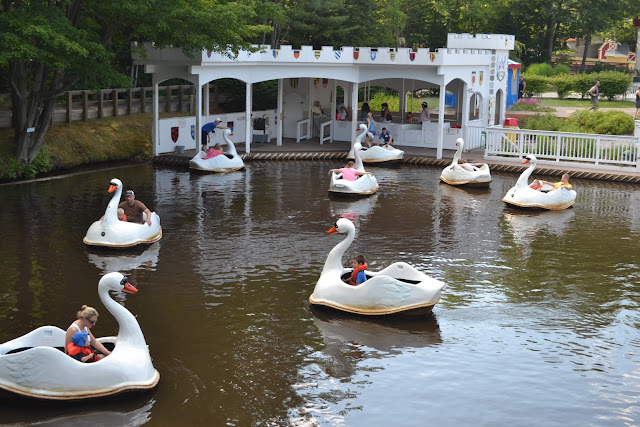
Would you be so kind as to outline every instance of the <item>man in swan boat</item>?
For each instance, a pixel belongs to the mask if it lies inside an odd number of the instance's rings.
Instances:
[[[125,190],[125,201],[120,203],[118,207],[123,209],[128,222],[141,223],[145,222],[151,227],[151,213],[149,209],[141,202],[135,199],[135,192],[131,189]],[[146,221],[143,221],[143,213],[146,214]]]

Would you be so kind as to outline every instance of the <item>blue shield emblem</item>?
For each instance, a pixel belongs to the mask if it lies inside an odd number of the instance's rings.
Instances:
[[[191,136],[194,141],[195,139],[195,125],[191,125]]]
[[[377,55],[377,52],[376,51],[372,51],[371,50],[370,55],[371,60],[375,60]]]
[[[336,59],[340,59],[341,55],[341,51],[336,51],[334,52],[335,56]]]

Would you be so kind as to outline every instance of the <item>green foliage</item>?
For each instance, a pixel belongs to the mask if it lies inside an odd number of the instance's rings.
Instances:
[[[560,74],[555,76],[551,79],[551,83],[553,88],[558,94],[558,98],[564,98],[568,94],[575,90],[575,79],[571,76],[567,74]]]
[[[537,95],[551,90],[550,80],[548,77],[532,74],[533,75],[525,74],[524,73],[523,77],[526,82],[526,86],[525,91],[527,95]]]
[[[558,64],[553,67],[554,75],[554,76],[565,75],[569,75],[570,73],[570,69],[568,65],[564,64]]]
[[[562,128],[563,124],[563,120],[559,118],[553,114],[546,114],[544,115],[538,115],[527,117],[523,119],[519,122],[519,127],[523,129],[542,130],[554,131],[558,131]]]
[[[601,111],[579,110],[573,113],[565,120],[559,118],[552,114],[531,116],[524,119],[520,122],[520,127],[524,129],[542,130],[568,132],[597,134],[624,135],[632,134],[634,130],[634,119],[629,115],[620,111],[609,111],[605,112]]]
[[[549,77],[555,75],[552,66],[547,63],[539,63],[537,64],[532,64],[527,67],[526,70],[527,75],[545,76]],[[528,81],[527,84],[528,86]]]
[[[49,156],[45,150],[41,150],[38,154],[35,159],[30,165],[26,166],[13,156],[10,155],[0,158],[0,179],[32,179],[39,173],[43,173],[48,172],[52,169]]]
[[[616,96],[625,94],[629,87],[630,83],[630,76],[626,73],[615,71],[604,71],[597,74],[597,77],[600,81],[600,93],[610,100]]]
[[[597,79],[597,76],[593,74],[578,74],[573,76],[574,80],[574,91],[581,94],[582,94],[583,99],[586,95],[588,98],[588,92],[594,84]]]

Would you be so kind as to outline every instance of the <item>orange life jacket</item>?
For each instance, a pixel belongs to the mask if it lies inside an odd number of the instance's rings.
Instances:
[[[353,270],[351,274],[349,284],[353,286],[357,286],[358,284],[356,281],[357,276],[358,272],[365,270],[366,270],[367,266],[366,262],[365,264],[360,265]]]
[[[93,353],[91,347],[80,347],[71,342],[67,344],[67,351],[69,355],[73,357],[74,356],[80,353],[81,353],[86,356],[86,355]],[[88,361],[92,361],[94,360],[90,360]]]

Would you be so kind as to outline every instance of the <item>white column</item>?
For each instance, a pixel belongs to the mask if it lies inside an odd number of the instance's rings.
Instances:
[[[251,118],[252,110],[252,84],[247,82],[246,87],[246,102],[245,109],[246,113],[245,132],[246,136],[245,141],[245,151],[247,154],[250,153],[250,147],[252,135],[252,116]]]
[[[196,91],[195,107],[195,131],[196,153],[198,153],[201,148],[203,142],[201,133],[202,123],[202,97],[203,87],[198,80]]]
[[[444,131],[443,129],[444,125],[445,101],[446,86],[444,84],[440,86],[439,106],[438,127],[437,153],[436,155],[437,159],[441,159],[443,147]]]
[[[401,119],[401,123],[404,123],[405,118],[406,100],[405,80],[403,77],[402,82],[402,93],[399,97],[401,104],[400,109]]]
[[[205,123],[209,123],[210,107],[210,100],[209,83],[204,84],[204,117]]]
[[[351,137],[351,141],[352,145],[356,137],[356,129],[359,125],[358,114],[358,83],[353,83],[352,86],[351,102],[352,106],[352,118]]]
[[[152,130],[153,136],[153,155],[156,156],[159,154],[160,139],[159,138],[159,86],[156,82],[153,86],[153,126]]]
[[[640,27],[636,27],[637,35],[637,41],[635,55],[636,53],[635,62],[635,73],[640,73]]]
[[[462,115],[461,120],[462,136],[465,141],[466,142],[469,137],[468,120],[469,122],[469,106],[470,98],[469,96],[470,92],[466,83],[463,83],[462,90],[462,95],[458,101],[462,103],[461,108],[462,106],[461,113]]]
[[[277,106],[277,117],[276,115],[277,126],[276,130],[277,134],[277,146],[281,146],[283,139],[283,116],[284,118],[283,109],[283,96],[284,80],[279,78],[278,83]]]
[[[331,103],[332,107],[332,111],[330,117],[331,121],[335,120],[337,112],[337,100],[336,102],[337,96],[337,80],[334,79],[333,92]],[[333,131],[332,134],[333,136]]]

